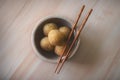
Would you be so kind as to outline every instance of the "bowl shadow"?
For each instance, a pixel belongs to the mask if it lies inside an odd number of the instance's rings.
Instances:
[[[90,35],[89,36],[86,34],[81,34],[80,38],[81,40],[80,46],[79,46],[78,50],[74,56],[75,57],[72,57],[69,61],[69,62],[74,63],[85,65],[95,65],[98,61],[100,57],[99,54],[100,51],[99,46],[99,42],[98,44],[97,40],[93,39],[93,37],[89,37],[93,35]]]

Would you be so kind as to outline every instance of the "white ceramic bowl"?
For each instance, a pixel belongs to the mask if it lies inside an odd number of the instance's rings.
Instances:
[[[32,46],[34,50],[38,57],[40,57],[40,59],[41,59],[48,62],[56,63],[58,60],[58,56],[53,52],[48,52],[43,50],[40,46],[40,42],[41,38],[45,37],[44,36],[43,31],[43,27],[45,24],[50,22],[55,23],[59,26],[64,26],[62,25],[67,26],[71,28],[71,24],[63,18],[57,17],[48,17],[43,19],[42,19],[39,21],[38,22],[35,26],[35,27],[32,33]],[[71,58],[76,52],[80,44],[80,39],[78,39],[73,48],[71,52],[71,56],[68,58]],[[74,32],[74,34],[73,37],[75,34]]]

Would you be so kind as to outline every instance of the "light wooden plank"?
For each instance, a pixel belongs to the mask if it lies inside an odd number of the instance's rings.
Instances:
[[[120,79],[119,74],[119,51],[120,47],[119,43],[120,39],[120,31],[119,33],[120,27],[119,19],[120,9],[119,11],[120,4],[119,6],[120,1],[118,0],[63,0],[50,0],[52,1],[46,0],[19,0],[21,1],[15,0],[4,0],[6,1],[1,0],[0,3],[0,79],[7,80],[9,79],[14,80],[48,80],[116,80]],[[32,48],[31,43],[31,35],[35,24],[41,19],[48,16],[55,16],[62,17],[71,22],[71,24],[75,22],[74,21],[80,9],[80,8],[84,3],[86,6],[86,8],[81,19],[82,21],[87,11],[91,8],[95,9],[94,10],[83,31],[80,37],[81,39],[81,44],[79,48],[79,49],[74,57],[66,63],[61,72],[59,75],[54,74],[54,72],[55,64],[47,63],[43,61],[40,60],[35,54]],[[81,20],[78,25],[79,26],[81,22]]]

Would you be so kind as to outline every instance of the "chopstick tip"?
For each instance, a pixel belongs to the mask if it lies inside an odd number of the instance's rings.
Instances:
[[[85,7],[85,5],[82,6]]]
[[[85,5],[83,5],[82,8],[85,8]]]
[[[90,15],[92,13],[93,9],[90,9],[89,14]]]
[[[93,11],[93,9],[90,10]]]

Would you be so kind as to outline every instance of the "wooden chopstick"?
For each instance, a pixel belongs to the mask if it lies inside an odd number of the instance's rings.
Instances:
[[[85,7],[85,5],[83,5],[77,18],[77,20],[76,20],[74,25],[73,26],[71,31],[69,35],[66,43],[63,50],[62,54],[59,59],[58,63],[56,67],[55,72],[55,74],[57,70],[59,65],[60,65],[62,58],[65,53],[67,47],[67,43],[68,44],[71,37],[78,22]]]
[[[67,53],[60,66],[57,73],[59,73],[66,60],[67,60],[69,55],[70,55],[70,52],[75,42],[78,38],[80,34],[86,23],[89,17],[93,10],[92,8],[88,13],[86,17],[83,21],[78,32],[77,33],[77,34],[74,39]]]

